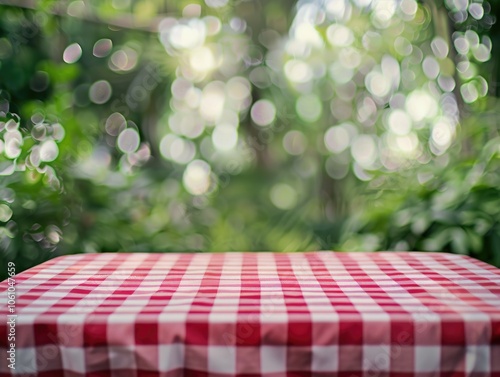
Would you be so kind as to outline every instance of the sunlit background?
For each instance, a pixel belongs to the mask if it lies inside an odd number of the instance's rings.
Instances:
[[[499,62],[500,30],[496,22],[499,6],[484,0],[275,0],[271,1],[59,0],[0,0],[0,246],[2,261],[15,260],[19,271],[58,255],[85,252],[175,252],[345,250],[360,251],[393,250],[441,251],[468,254],[500,267],[500,207]]]

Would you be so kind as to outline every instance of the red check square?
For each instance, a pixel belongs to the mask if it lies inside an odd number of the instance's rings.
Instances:
[[[260,323],[254,322],[238,322],[236,325],[236,339],[237,345],[244,346],[256,346],[260,345],[261,339],[261,327]]]
[[[467,343],[466,340],[465,327],[463,322],[453,321],[454,322],[443,321],[441,324],[441,329],[442,345],[459,345],[461,346]]]
[[[210,327],[208,323],[200,322],[186,322],[186,330],[185,341],[187,345],[207,345],[209,337],[209,327]]]
[[[134,327],[135,337],[135,344],[142,345],[153,345],[158,344],[158,331],[159,327],[157,323],[140,322],[138,323],[136,322]]]
[[[288,326],[288,340],[287,344],[290,346],[312,346],[312,324],[309,320],[309,322],[290,322]]]
[[[361,321],[347,320],[343,320],[344,316],[340,318],[340,322],[338,326],[339,328],[339,345],[363,345],[363,325]]]
[[[85,324],[83,333],[84,347],[98,347],[102,346],[104,347],[108,344],[107,331],[107,324],[101,324],[91,323],[89,324]]]

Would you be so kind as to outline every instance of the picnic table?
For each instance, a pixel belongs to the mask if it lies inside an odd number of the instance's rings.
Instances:
[[[7,281],[0,283],[0,318],[9,318],[0,322],[0,376],[81,377],[139,377],[210,376],[221,377],[362,376],[367,377],[500,376],[500,270],[470,257],[443,253],[389,252],[374,253],[322,251],[298,253],[186,253],[182,254],[128,253],[79,254],[55,258],[15,276],[15,315],[7,311]],[[15,333],[15,366],[7,360],[12,343],[7,340],[13,326]]]

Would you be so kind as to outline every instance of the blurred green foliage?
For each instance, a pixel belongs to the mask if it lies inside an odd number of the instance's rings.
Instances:
[[[364,201],[366,205],[361,214],[350,219],[344,230],[340,250],[407,250],[442,251],[470,255],[498,266],[500,261],[500,139],[498,136],[485,143],[477,158],[455,161],[440,169],[422,169],[413,177],[407,176],[408,181],[413,183],[410,187],[406,186],[368,194]]]
[[[153,0],[134,0],[13,2],[0,1],[0,261],[15,260],[19,272],[54,256],[71,253],[117,251],[136,252],[167,252],[257,250],[293,251],[322,249],[442,251],[469,254],[500,267],[500,181],[498,114],[498,48],[500,44],[497,20],[498,4],[485,1],[337,0],[231,2],[224,0],[166,2]]]

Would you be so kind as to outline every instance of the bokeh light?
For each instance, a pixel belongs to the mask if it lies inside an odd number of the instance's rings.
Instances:
[[[92,102],[96,104],[103,104],[107,102],[111,98],[112,92],[112,88],[110,84],[107,80],[99,80],[92,84],[89,89],[89,97]]]
[[[112,49],[113,45],[112,40],[107,38],[103,38],[96,41],[93,47],[93,54],[95,57],[102,58],[108,56]]]
[[[279,183],[272,187],[270,194],[270,198],[273,204],[278,208],[282,210],[288,210],[294,207],[297,203],[298,197],[297,193],[295,189],[289,185],[284,183]]]
[[[111,70],[118,72],[125,71],[129,71],[136,67],[138,60],[138,56],[137,52],[133,49],[128,47],[123,48],[118,50],[113,53],[110,58],[109,62],[109,66]]]
[[[13,213],[13,212],[10,207],[5,204],[0,204],[0,222],[5,222],[9,221]]]
[[[260,126],[267,126],[271,124],[275,120],[276,116],[276,109],[274,105],[271,101],[264,99],[255,102],[251,109],[251,117],[254,123]]]
[[[137,131],[131,128],[127,128],[122,131],[119,135],[117,139],[117,145],[120,150],[124,153],[131,153],[135,152],[138,148],[140,143],[140,137]]]
[[[184,172],[183,179],[183,183],[187,191],[194,195],[200,195],[204,194],[209,190],[211,182],[211,170],[210,166],[205,161],[201,160],[195,160],[189,164]]]
[[[82,54],[82,50],[81,46],[77,43],[73,43],[66,47],[66,48],[63,53],[63,59],[65,63],[71,64],[75,63],[80,59]]]
[[[294,130],[287,132],[283,138],[283,146],[287,153],[291,155],[295,155],[295,156],[303,154],[305,152],[307,145],[307,140],[304,134],[299,131]]]
[[[54,140],[50,139],[48,139],[41,144],[39,152],[40,160],[44,162],[49,162],[54,161],[57,157],[59,153],[58,147]]]

